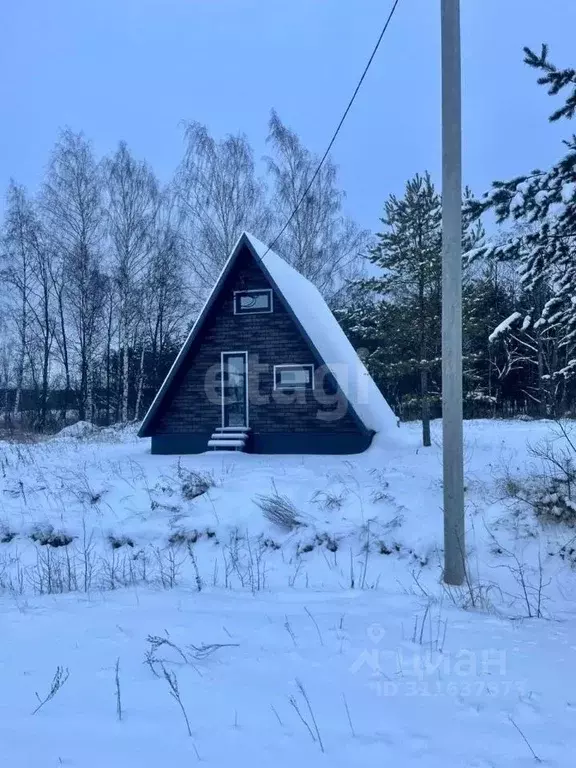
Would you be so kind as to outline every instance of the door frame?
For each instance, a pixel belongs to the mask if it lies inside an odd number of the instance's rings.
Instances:
[[[243,356],[245,361],[245,419],[246,423],[242,426],[247,427],[249,426],[249,401],[248,390],[249,386],[248,375],[248,351],[223,351],[220,353],[221,365],[220,369],[221,375],[221,426],[225,428],[225,414],[224,391],[225,386],[224,375],[225,370],[224,363],[225,356]]]

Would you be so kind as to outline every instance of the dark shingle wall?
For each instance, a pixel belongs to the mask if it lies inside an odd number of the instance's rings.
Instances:
[[[345,398],[337,398],[327,378],[324,382],[317,368],[316,392],[299,392],[281,396],[273,391],[273,364],[316,364],[314,356],[293,320],[276,295],[274,299],[274,313],[236,316],[233,311],[233,290],[271,287],[247,248],[239,257],[222,290],[200,334],[174,381],[154,420],[152,431],[157,434],[208,432],[221,425],[221,406],[216,373],[219,369],[221,352],[246,350],[249,354],[249,424],[254,432],[357,432],[359,427],[347,408]],[[340,418],[326,420],[318,415],[336,411]]]

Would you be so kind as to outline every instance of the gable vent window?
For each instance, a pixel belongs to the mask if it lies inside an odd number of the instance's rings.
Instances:
[[[313,389],[313,365],[276,365],[274,368],[274,389],[305,390],[309,390]]]
[[[234,314],[240,314],[271,313],[273,309],[272,290],[268,289],[253,290],[239,291],[234,292]]]

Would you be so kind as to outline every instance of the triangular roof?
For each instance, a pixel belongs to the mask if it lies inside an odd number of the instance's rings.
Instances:
[[[396,418],[317,288],[276,253],[253,236],[245,232],[239,238],[221,272],[197,319],[144,418],[138,434],[147,437],[150,424],[180,367],[183,363],[226,279],[243,248],[247,246],[281,300],[287,307],[319,358],[329,369],[353,410],[366,429],[378,432],[396,427]]]

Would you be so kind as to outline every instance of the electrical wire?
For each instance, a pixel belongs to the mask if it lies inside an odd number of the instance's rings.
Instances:
[[[262,258],[271,250],[293,220],[312,187],[322,168],[347,117],[373,61],[399,4],[400,0],[395,0],[366,65],[344,112],[320,161],[309,183],[297,203],[294,209],[284,225],[267,249]]]

